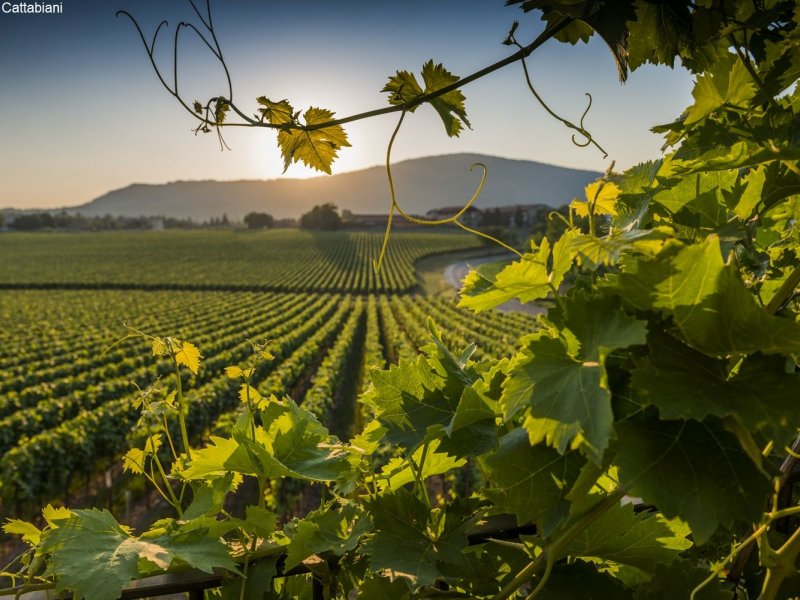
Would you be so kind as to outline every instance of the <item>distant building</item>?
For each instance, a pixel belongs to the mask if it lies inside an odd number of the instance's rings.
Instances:
[[[151,230],[157,231],[161,231],[165,229],[165,223],[163,218],[150,218],[150,226]]]
[[[344,227],[385,228],[387,225],[388,213],[370,214],[354,214],[344,210],[343,215],[344,219],[343,224]],[[406,227],[416,227],[417,225],[396,214],[393,220],[393,227],[403,228]]]
[[[426,220],[441,220],[451,218],[463,210],[464,206],[451,206],[431,210],[426,213]],[[482,211],[474,207],[470,206],[463,215],[459,218],[459,222],[471,227],[480,224]]]

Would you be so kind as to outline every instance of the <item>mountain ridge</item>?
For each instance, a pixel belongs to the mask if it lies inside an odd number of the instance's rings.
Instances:
[[[356,214],[385,213],[389,208],[389,190],[384,166],[375,166],[355,171],[305,179],[292,178],[264,180],[184,180],[158,184],[135,183],[109,192],[85,204],[64,208],[69,213],[93,216],[108,214],[122,216],[156,215],[203,220],[227,214],[231,220],[240,220],[248,211],[267,212],[278,218],[296,218],[316,204],[331,202]],[[481,169],[468,169],[474,163],[486,164],[488,172],[486,184],[475,205],[480,208],[537,203],[559,206],[580,195],[585,185],[598,177],[601,173],[517,159],[510,159],[471,153],[459,153],[409,159],[394,164],[392,168],[400,206],[408,213],[425,214],[429,209],[465,204],[480,183]]]

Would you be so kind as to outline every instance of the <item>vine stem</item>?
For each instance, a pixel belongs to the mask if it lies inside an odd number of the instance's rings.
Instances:
[[[774,564],[768,566],[767,571],[759,600],[773,600],[778,597],[777,594],[784,580],[789,577],[797,573],[795,563],[800,552],[800,528],[798,528],[790,537],[779,550],[774,551],[773,557],[776,559]]]
[[[800,283],[800,266],[797,266],[792,272],[764,309],[770,314],[775,314],[791,296]]]
[[[582,516],[559,537],[550,544],[530,563],[522,570],[491,599],[494,600],[505,600],[509,598],[532,578],[541,567],[551,561],[555,562],[571,542],[581,533],[608,510],[618,504],[626,493],[618,488],[609,494],[601,501]]]
[[[162,85],[172,96],[176,98],[183,108],[203,125],[219,127],[239,126],[289,130],[311,131],[331,127],[395,112],[407,111],[426,102],[433,100],[527,57],[573,21],[573,17],[564,17],[547,26],[543,32],[530,43],[509,56],[452,83],[436,90],[400,104],[355,114],[342,118],[305,126],[294,123],[275,125],[255,119],[246,114],[232,102],[230,98],[219,97],[210,99],[209,103],[217,100],[225,103],[242,119],[241,123],[217,123],[196,113],[191,106],[172,89],[164,78],[155,61],[153,49],[160,29],[164,22],[157,29],[151,46],[149,45],[139,24],[131,14],[121,9],[116,16],[126,16],[133,24],[139,35],[154,69]],[[212,52],[228,73],[227,68],[220,49],[218,54],[212,47]],[[210,16],[209,6],[209,31],[216,41]],[[211,47],[207,40],[201,36],[204,42]]]
[[[176,387],[179,409],[178,414],[182,440],[187,457],[190,461],[192,459],[191,450],[189,443],[189,439],[185,419],[185,414],[186,408],[182,388],[182,383],[179,365],[178,364],[173,350],[171,354],[176,376]]]

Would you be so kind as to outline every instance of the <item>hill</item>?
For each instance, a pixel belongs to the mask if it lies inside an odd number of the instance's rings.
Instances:
[[[384,167],[372,167],[358,171],[307,179],[245,180],[239,181],[180,181],[157,185],[135,184],[108,193],[86,204],[69,208],[68,212],[79,212],[88,216],[109,214],[124,216],[155,215],[203,220],[226,213],[229,218],[238,220],[251,211],[267,211],[277,218],[297,217],[316,204],[331,202],[354,213],[381,213],[387,210],[389,194]],[[480,170],[467,171],[472,163],[481,162],[487,165],[489,174],[486,186],[476,205],[483,208],[516,204],[539,203],[560,206],[580,194],[586,184],[597,177],[599,173],[554,166],[531,161],[505,159],[476,154],[454,154],[402,161],[393,166],[393,172],[399,201],[406,212],[424,214],[431,208],[463,204],[472,194],[480,179]]]

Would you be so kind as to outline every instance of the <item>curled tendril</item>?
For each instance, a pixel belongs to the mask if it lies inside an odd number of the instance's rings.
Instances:
[[[584,121],[592,105],[592,96],[588,92],[585,94],[588,98],[588,104],[581,117],[578,126],[561,116],[554,111],[550,107],[539,94],[532,83],[526,60],[524,54],[521,54],[519,59],[522,65],[525,78],[528,87],[535,99],[545,110],[548,114],[568,128],[577,132],[577,134],[585,138],[585,141],[580,141],[576,138],[576,134],[571,135],[571,140],[573,144],[579,147],[595,146],[602,153],[604,158],[608,158],[608,153],[596,142],[591,134],[584,126]],[[514,36],[514,32],[516,28],[516,21],[507,38],[503,43],[507,45],[514,45],[523,51],[523,46],[518,42]]]
[[[390,192],[390,204],[386,227],[378,259],[373,261],[373,267],[376,273],[380,271],[388,246],[395,211],[406,220],[417,225],[432,226],[448,224],[454,224],[463,230],[493,242],[518,256],[523,256],[517,250],[494,237],[463,224],[458,219],[466,213],[482,193],[488,174],[488,168],[483,163],[475,163],[470,166],[470,172],[476,167],[483,169],[481,179],[474,193],[458,212],[452,216],[444,219],[422,219],[405,212],[398,203],[391,167],[391,151],[407,111],[403,110],[387,146],[386,163],[386,169]]]
[[[586,138],[586,142],[580,142],[576,140],[575,134],[571,135],[572,143],[579,147],[586,147],[592,143],[593,141],[592,137],[588,134],[584,126],[584,120],[592,105],[592,97],[590,93],[586,92],[585,94],[588,98],[588,104],[580,119],[578,132]],[[604,152],[604,159],[608,154]]]

